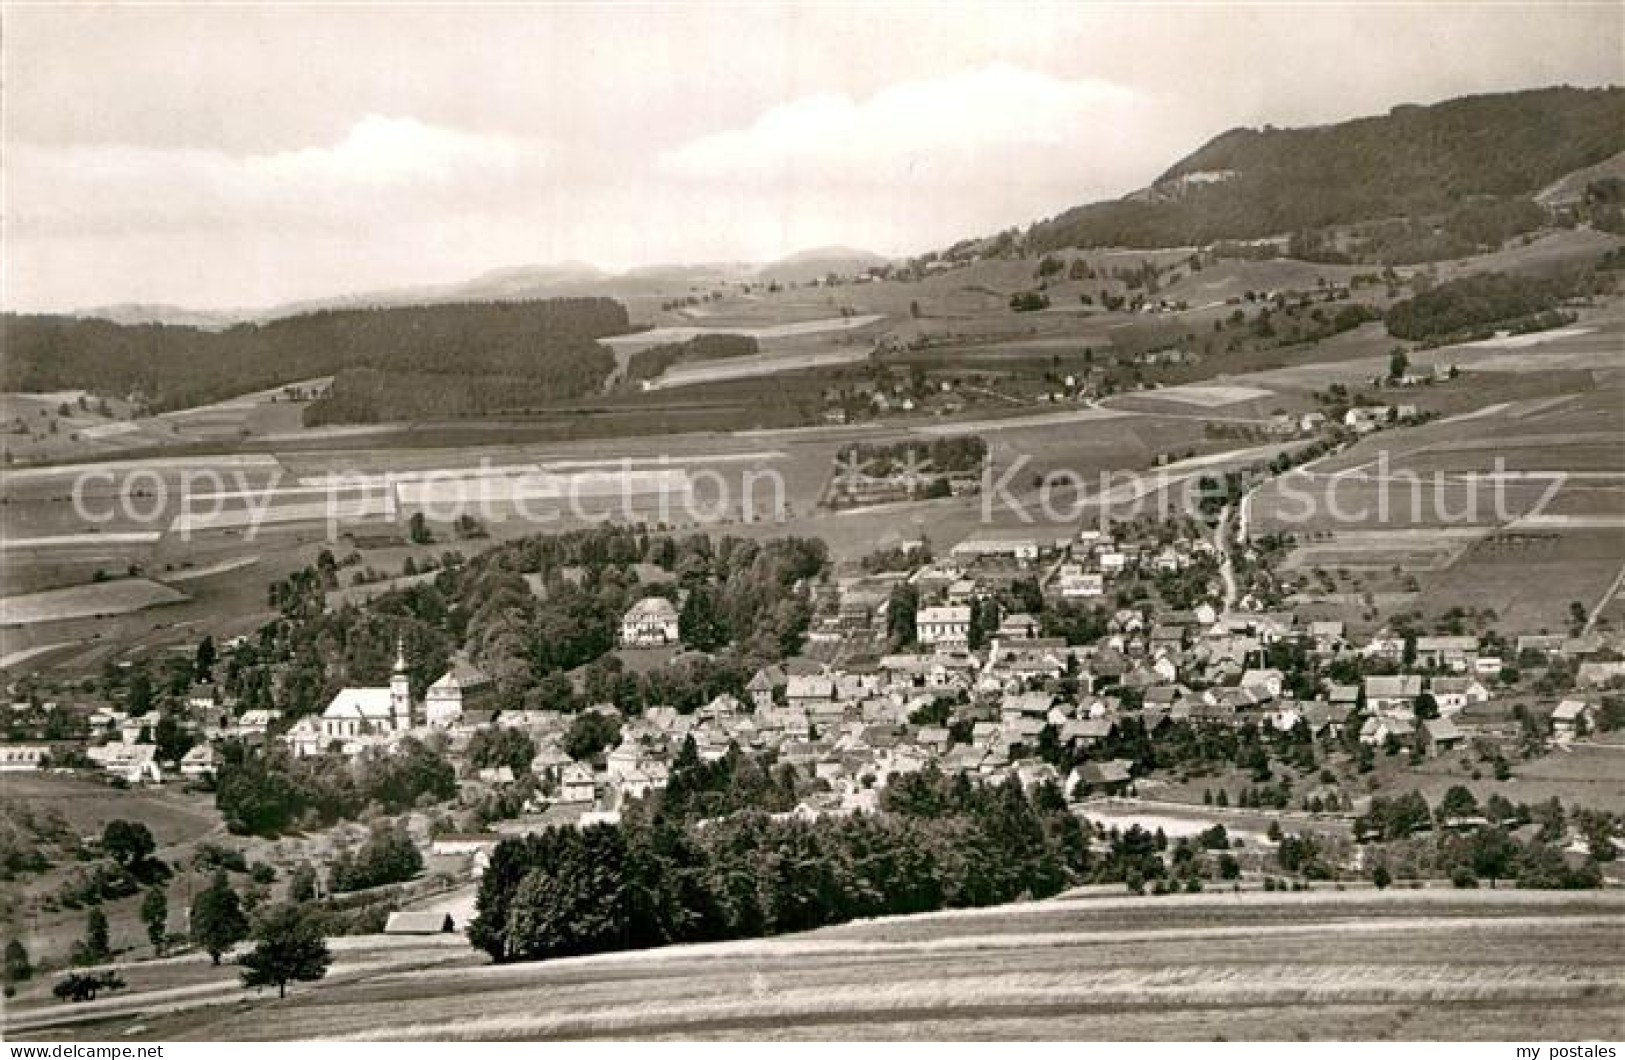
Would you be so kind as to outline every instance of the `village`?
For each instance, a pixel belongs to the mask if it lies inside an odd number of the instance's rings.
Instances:
[[[209,791],[228,748],[281,747],[295,759],[354,760],[421,743],[456,766],[456,806],[503,805],[500,813],[419,815],[415,836],[425,854],[449,859],[463,878],[477,877],[498,841],[556,826],[615,822],[628,806],[666,788],[674,760],[686,751],[710,763],[736,753],[792,768],[802,780],[786,816],[809,820],[881,810],[881,795],[901,777],[929,770],[995,785],[1013,778],[1029,791],[1051,782],[1087,817],[1102,805],[1199,803],[1172,775],[1223,774],[1212,761],[1184,761],[1158,750],[1162,740],[1183,748],[1191,732],[1230,731],[1286,749],[1308,744],[1306,762],[1325,766],[1294,789],[1252,799],[1259,808],[1347,822],[1367,812],[1378,789],[1368,774],[1379,759],[1421,764],[1459,754],[1464,779],[1484,762],[1502,778],[1525,755],[1576,746],[1621,723],[1618,687],[1625,674],[1617,642],[1599,634],[1499,636],[1382,629],[1368,636],[1347,636],[1343,622],[1299,618],[1250,545],[1242,554],[1268,593],[1243,591],[1225,611],[1221,545],[1198,518],[1089,527],[1063,538],[984,533],[959,542],[938,558],[924,539],[890,549],[879,564],[803,586],[812,608],[802,652],[756,669],[738,692],[722,692],[689,712],[661,704],[634,709],[578,697],[578,710],[493,708],[492,680],[459,651],[440,675],[414,693],[406,645],[398,640],[387,685],[341,688],[320,712],[288,720],[275,708],[240,709],[208,675],[228,667],[241,642],[226,642],[164,711],[136,715],[118,703],[77,706],[35,698],[12,703],[0,771],[65,770],[104,777],[118,788],[165,784]],[[683,653],[684,618],[677,594],[640,596],[621,616],[614,655],[643,667]],[[1246,785],[1218,795],[1218,806],[1249,798]],[[1567,675],[1561,683],[1528,680],[1541,671]],[[79,740],[39,738],[77,729]]]

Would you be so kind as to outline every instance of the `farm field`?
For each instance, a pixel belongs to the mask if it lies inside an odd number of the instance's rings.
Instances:
[[[908,282],[890,281],[727,297],[702,313],[655,313],[656,338],[709,330],[756,333],[765,344],[759,357],[678,366],[674,372],[732,370],[741,361],[775,361],[773,375],[703,381],[662,392],[617,392],[596,403],[512,418],[306,430],[295,425],[300,404],[270,390],[155,418],[167,438],[131,441],[143,456],[119,461],[116,449],[76,454],[85,464],[10,469],[3,487],[0,534],[7,541],[0,593],[11,596],[88,585],[98,570],[116,576],[132,568],[193,598],[153,615],[78,617],[7,629],[0,648],[8,669],[92,661],[120,648],[183,639],[189,627],[227,619],[246,628],[263,612],[264,583],[304,564],[325,544],[328,484],[339,479],[502,477],[504,468],[540,469],[547,488],[575,483],[614,498],[609,514],[690,528],[703,521],[747,535],[799,533],[826,537],[836,555],[852,559],[881,543],[925,534],[942,547],[980,530],[1062,535],[1091,514],[1060,490],[1054,508],[1076,518],[1029,523],[1012,511],[984,512],[975,498],[830,515],[814,511],[836,449],[844,443],[981,433],[990,443],[996,472],[1021,465],[1007,489],[1034,515],[1038,476],[1071,471],[1091,493],[1101,472],[1138,472],[1195,454],[1190,471],[1245,462],[1208,425],[1312,408],[1311,394],[1338,380],[1363,391],[1383,369],[1390,340],[1372,324],[1312,345],[1228,356],[1181,369],[1180,384],[1113,397],[1109,407],[987,402],[954,416],[805,427],[829,383],[857,378],[855,367],[794,368],[794,358],[867,353],[881,335],[929,345],[881,353],[881,362],[936,370],[977,361],[990,372],[1070,370],[1085,348],[1144,349],[1195,326],[1205,310],[1137,315],[1078,312],[1077,294],[1094,281],[1052,283],[1052,311],[1013,314],[1008,295],[1032,288],[1036,260],[981,261]],[[1548,592],[1512,599],[1508,581],[1452,536],[1448,548],[1417,548],[1368,535],[1443,528],[1484,533],[1508,521],[1491,511],[1453,516],[1468,489],[1503,494],[1512,519],[1537,510],[1552,471],[1574,476],[1543,509],[1552,519],[1519,527],[1534,533],[1608,532],[1625,526],[1625,479],[1609,479],[1621,464],[1617,350],[1625,335],[1625,308],[1584,309],[1576,325],[1541,334],[1414,353],[1413,364],[1461,364],[1457,381],[1377,394],[1456,417],[1366,440],[1316,470],[1328,473],[1371,462],[1385,448],[1395,469],[1450,478],[1439,492],[1444,506],[1375,527],[1359,520],[1299,559],[1300,566],[1403,569],[1429,574],[1450,599],[1500,599],[1522,621],[1551,625],[1572,599],[1593,600],[1619,569],[1591,544],[1554,556]],[[435,509],[452,485],[407,482],[396,505],[364,488],[340,498],[341,524],[397,535],[415,510],[430,516],[438,550],[485,547],[455,534]],[[1176,280],[1176,285],[1252,289],[1340,280],[1339,268],[1286,261],[1222,262]],[[493,498],[481,514],[490,541],[581,524],[565,512],[538,526],[536,489]],[[750,524],[739,506],[707,504],[716,476],[733,486],[760,472],[784,482],[782,510],[768,485],[757,488]],[[1098,269],[1183,261],[1188,251],[1076,253]],[[656,494],[615,485],[658,473],[681,477],[669,507],[644,502]],[[1281,524],[1279,490],[1267,487],[1252,499],[1252,516],[1261,530]],[[1590,253],[1587,240],[1555,237],[1520,251]],[[252,576],[229,576],[257,517]],[[1371,499],[1371,481],[1338,484],[1345,509]],[[270,485],[279,487],[256,517],[246,496]],[[401,561],[394,553],[364,558],[369,565]],[[78,641],[79,652],[32,651]],[[111,515],[91,521],[77,507]],[[72,503],[77,482],[86,505]]]
[[[1432,611],[1456,607],[1497,612],[1499,628],[1530,631],[1563,629],[1571,601],[1594,607],[1625,561],[1625,448],[1621,440],[1621,393],[1612,382],[1607,387],[1544,396],[1500,394],[1511,399],[1486,402],[1478,412],[1373,435],[1337,455],[1267,484],[1249,500],[1250,526],[1256,531],[1285,530],[1298,538],[1286,567],[1383,571],[1395,566],[1420,577],[1421,598]],[[1534,373],[1493,378],[1545,379]]]
[[[1570,603],[1578,600],[1589,610],[1597,604],[1625,562],[1625,530],[1565,530],[1522,541],[1484,540],[1450,567],[1422,579],[1423,596],[1436,608],[1494,609],[1500,629],[1561,631],[1566,628]]]
[[[826,368],[862,362],[869,358],[871,350],[862,346],[853,345],[841,347],[803,351],[785,351],[675,366],[648,384],[647,390],[662,391],[681,387],[775,374],[781,372]]]
[[[665,344],[679,343],[707,335],[742,335],[757,339],[760,354],[676,364],[643,386],[645,390],[662,390],[855,363],[868,359],[886,318],[881,314],[865,314],[760,325],[668,326],[602,340],[623,364],[633,353]]]
[[[600,340],[602,344],[618,349],[640,350],[659,345],[684,342],[705,335],[741,335],[757,339],[761,343],[864,329],[882,320],[883,315],[867,314],[861,316],[837,317],[772,324],[745,324],[733,325],[720,321],[714,321],[704,326],[666,326],[622,336],[616,336]]]
[[[1088,895],[1021,905],[859,922],[794,936],[503,966],[484,966],[448,939],[398,940],[398,945],[347,939],[330,981],[277,1001],[201,984],[197,972],[180,969],[147,979],[148,1001],[138,992],[68,1009],[30,1005],[13,1013],[9,1037],[156,1040],[301,1038],[499,1040],[582,1038],[1075,1038],[1152,1039],[1617,1038],[1625,1011],[1625,895],[1495,892],[1325,890],[1287,895],[1251,892],[1152,898]]]
[[[80,618],[122,614],[186,600],[185,594],[153,581],[141,578],[128,578],[112,581],[0,598],[0,625],[28,625]]]

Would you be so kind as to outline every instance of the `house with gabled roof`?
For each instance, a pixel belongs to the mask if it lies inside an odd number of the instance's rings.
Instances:
[[[1274,668],[1256,668],[1243,671],[1239,684],[1245,688],[1266,692],[1269,697],[1279,697],[1283,692],[1285,677],[1281,670]]]
[[[572,763],[563,769],[560,781],[559,800],[565,802],[593,802],[596,798],[596,777],[591,767],[583,763]]]
[[[826,675],[792,675],[787,678],[785,693],[786,700],[791,708],[804,711],[816,705],[833,702],[835,698],[835,683],[833,678]]]
[[[1132,782],[1132,761],[1118,759],[1105,762],[1087,762],[1075,768],[1069,776],[1065,785],[1067,794],[1073,798],[1103,794],[1112,795],[1124,793]]]
[[[1596,720],[1594,708],[1587,701],[1576,699],[1563,699],[1555,709],[1550,718],[1553,736],[1561,740],[1571,739],[1583,732],[1594,731]]]
[[[86,748],[86,756],[105,772],[129,784],[162,783],[163,777],[156,759],[156,745],[149,744],[115,742]]]
[[[746,686],[746,691],[757,710],[771,709],[787,685],[787,678],[782,668],[774,664],[758,669]]]
[[[1443,668],[1462,673],[1469,668],[1479,649],[1479,638],[1475,636],[1420,636],[1415,643],[1415,658],[1418,665],[1425,667]]]
[[[1382,747],[1391,738],[1408,743],[1416,736],[1415,723],[1408,717],[1392,715],[1379,715],[1366,719],[1362,726],[1359,738],[1360,742],[1369,746]]]
[[[1103,717],[1068,721],[1058,731],[1058,740],[1063,746],[1089,747],[1099,743],[1109,737],[1114,726],[1110,719]]]
[[[916,611],[916,638],[921,645],[952,650],[964,650],[968,646],[971,617],[971,609],[968,605],[923,606]]]
[[[620,627],[620,642],[623,647],[639,648],[675,645],[680,641],[678,611],[672,601],[662,596],[649,596],[638,600],[623,616]]]
[[[1426,720],[1422,724],[1422,737],[1423,745],[1429,755],[1436,756],[1446,753],[1459,747],[1465,742],[1466,736],[1450,717],[1439,717]]]
[[[956,745],[949,750],[943,760],[942,767],[944,772],[950,774],[962,773],[967,774],[979,773],[988,753],[986,747],[974,743]]]
[[[1471,676],[1437,677],[1430,680],[1428,690],[1442,714],[1454,714],[1466,709],[1469,705],[1486,702],[1491,698],[1489,690],[1478,678]]]
[[[1414,674],[1380,675],[1369,676],[1364,679],[1364,697],[1367,708],[1373,711],[1411,709],[1422,691],[1422,677]]]

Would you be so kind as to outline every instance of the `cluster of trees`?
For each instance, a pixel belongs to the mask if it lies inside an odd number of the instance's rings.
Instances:
[[[284,615],[232,655],[224,680],[245,706],[267,704],[273,666],[281,670],[277,703],[289,721],[319,710],[345,685],[377,685],[388,678],[398,639],[404,641],[414,696],[440,675],[456,645],[463,644],[492,682],[490,707],[573,710],[611,700],[636,714],[644,703],[670,704],[688,712],[723,691],[739,695],[755,668],[798,651],[810,614],[807,585],[827,568],[827,551],[819,540],[791,538],[757,541],[697,534],[676,538],[651,533],[643,527],[601,527],[515,541],[441,572],[434,580],[385,593],[365,608],[322,609],[321,568],[297,572],[273,587],[272,600]],[[689,647],[718,652],[714,657],[686,656],[673,665],[643,674],[629,672],[613,654],[621,616],[633,601],[644,595],[684,596],[683,632]],[[565,673],[587,665],[580,693]],[[660,568],[660,578],[642,582],[642,564]]]
[[[355,819],[370,807],[390,814],[451,798],[456,792],[455,770],[443,755],[416,740],[408,739],[397,744],[389,754],[372,748],[352,761],[326,755],[297,758],[278,746],[255,752],[236,744],[225,745],[217,778],[216,803],[229,828],[238,833],[273,835],[297,825],[321,826],[342,819]]]
[[[1616,858],[1613,838],[1620,828],[1615,816],[1577,808],[1570,814],[1556,798],[1535,805],[1517,804],[1496,793],[1482,803],[1463,784],[1448,788],[1437,806],[1430,808],[1419,792],[1374,798],[1368,812],[1355,820],[1355,834],[1360,840],[1384,843],[1378,864],[1407,863],[1409,873],[1432,872],[1451,877],[1458,886],[1475,886],[1481,881],[1509,880],[1526,889],[1586,889],[1602,885],[1598,862]],[[1580,858],[1565,857],[1560,847],[1571,819],[1588,844],[1588,852]],[[1532,827],[1532,834],[1521,840],[1512,832]]]
[[[613,354],[596,345],[578,352],[572,360],[540,361],[552,370],[531,375],[454,375],[423,372],[408,373],[372,368],[347,368],[337,373],[325,395],[305,409],[303,421],[308,426],[530,413],[557,402],[596,392],[613,368]]]
[[[1388,331],[1396,337],[1415,341],[1437,339],[1497,324],[1519,321],[1553,311],[1573,288],[1572,281],[1560,278],[1546,278],[1490,272],[1468,276],[1442,283],[1390,307],[1386,316]]]
[[[1312,260],[1369,262],[1393,266],[1458,258],[1498,248],[1512,238],[1537,230],[1552,222],[1547,210],[1525,196],[1500,197],[1488,196],[1465,201],[1440,216],[1392,219],[1368,225],[1348,245],[1347,253],[1322,255]]]
[[[1260,237],[1404,215],[1444,214],[1478,196],[1528,196],[1566,174],[1625,150],[1625,88],[1589,90],[1561,88],[1463,98],[1428,107],[1404,106],[1385,115],[1301,130],[1239,129],[1224,133],[1171,168],[1157,183],[1171,193],[1078,206],[1030,229],[1025,240],[1037,252],[1092,246],[1165,247]],[[1181,182],[1188,174],[1226,172],[1230,178],[1205,183]]]
[[[995,789],[948,781],[937,774],[898,790],[885,814],[802,821],[749,812],[707,821],[704,827],[660,808],[626,815],[619,825],[555,829],[498,845],[481,883],[470,939],[498,961],[528,960],[691,941],[754,937],[808,929],[859,917],[984,905],[1055,894],[1081,871],[1089,849],[1081,826],[1053,786],[1029,797],[1014,780]]]
[[[341,851],[329,868],[329,889],[333,892],[354,891],[409,880],[423,870],[423,860],[417,846],[402,827],[375,826],[361,847],[353,853],[348,850]]]
[[[660,796],[662,812],[669,817],[683,820],[724,817],[749,810],[776,813],[792,810],[798,799],[797,773],[792,766],[776,763],[771,756],[747,755],[731,744],[723,756],[710,762],[701,758],[692,737],[687,737],[671,763],[667,785]]]
[[[508,767],[518,774],[528,769],[536,753],[534,742],[524,729],[502,726],[480,728],[470,738],[465,753],[468,763],[475,769]]]
[[[464,379],[497,377],[557,398],[591,392],[613,369],[613,356],[594,340],[631,330],[624,306],[608,298],[582,298],[526,302],[473,303],[322,311],[211,332],[184,326],[123,326],[98,319],[6,315],[7,356],[0,366],[0,390],[35,391],[80,388],[122,396],[138,394],[155,410],[182,408],[300,379],[337,374],[332,396],[309,410],[315,423],[409,414],[425,407],[446,415],[460,410],[442,403],[466,400],[497,401],[487,408],[505,408],[514,395]],[[416,377],[416,390],[404,394],[398,385],[376,380]],[[409,409],[390,406],[393,400],[410,401]]]
[[[215,965],[236,944],[252,936],[257,945],[237,960],[245,987],[275,986],[283,997],[290,982],[322,979],[332,961],[318,918],[292,902],[264,910],[256,922],[251,923],[222,869],[192,903],[189,920],[193,941],[209,954]],[[112,970],[70,973],[53,986],[53,994],[60,1000],[78,1002],[93,1000],[100,992],[125,988],[122,979]],[[109,957],[106,914],[95,908],[88,919],[86,939],[76,946],[75,963],[97,964]],[[167,899],[156,889],[141,909],[151,940],[161,949],[167,917]],[[4,978],[7,986],[32,977],[33,973],[26,950],[14,939],[5,948]]]
[[[845,447],[836,454],[835,461],[838,466],[847,464],[862,468],[864,474],[872,477],[883,478],[901,473],[941,475],[975,475],[981,472],[987,453],[986,440],[978,435],[958,435],[934,439],[930,442],[905,442],[890,444],[874,444],[860,443]]]
[[[609,713],[589,710],[574,717],[563,741],[563,749],[573,760],[582,761],[592,759],[607,749],[617,745],[620,739],[621,726],[618,716]]]
[[[49,807],[36,807],[21,799],[0,798],[0,882],[12,881],[23,875],[41,872],[50,867],[54,859],[71,853],[77,846],[77,833],[59,811]],[[58,710],[51,713],[62,714],[67,712]]]
[[[798,651],[810,616],[806,586],[828,568],[827,548],[821,540],[789,537],[761,541],[696,534],[677,538],[653,534],[642,527],[604,527],[525,539],[497,548],[420,590],[437,594],[452,629],[459,626],[475,660],[498,684],[499,705],[557,706],[568,710],[576,703],[562,672],[602,659],[615,645],[621,616],[636,598],[648,595],[683,596],[681,632],[688,647],[705,652],[731,646],[718,661],[730,675],[716,691],[742,691],[734,676]],[[646,700],[625,674],[606,662],[597,669],[595,692],[633,692],[632,710]],[[691,678],[708,676],[703,668],[684,674],[648,675],[648,694],[666,691],[655,686],[669,678],[693,685]],[[673,580],[644,584],[632,568],[638,563],[661,567]],[[537,575],[543,593],[533,592],[524,575]]]

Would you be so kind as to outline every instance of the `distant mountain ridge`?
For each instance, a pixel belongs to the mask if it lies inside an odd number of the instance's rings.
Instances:
[[[1428,106],[1400,105],[1384,115],[1301,129],[1234,129],[1220,135],[1169,168],[1148,188],[1117,200],[1081,205],[1030,227],[1026,242],[1036,252],[1088,246],[1166,247],[1205,244],[1224,239],[1252,239],[1359,222],[1448,211],[1480,197],[1529,198],[1574,171],[1593,166],[1625,150],[1625,88],[1582,89],[1557,87],[1519,92],[1465,97]]]
[[[236,320],[231,314],[187,309],[183,307],[158,303],[122,303],[77,310],[68,315],[83,319],[97,319],[128,326],[146,325],[150,324],[193,327],[205,329],[217,329],[229,326]]]
[[[857,275],[891,260],[869,251],[845,247],[826,247],[802,251],[771,263],[679,263],[634,267],[616,274],[582,261],[494,268],[466,280],[351,293],[296,301],[256,310],[204,311],[169,305],[132,303],[78,309],[63,315],[84,319],[98,319],[126,325],[163,324],[219,330],[240,323],[263,323],[322,311],[479,302],[525,301],[572,297],[624,298],[641,295],[679,295],[694,287],[719,287],[727,284],[767,282],[804,283],[835,273],[844,276]]]
[[[822,279],[831,274],[846,276],[860,275],[870,269],[888,264],[890,259],[866,250],[840,246],[831,246],[802,251],[756,269],[756,276],[759,280],[786,283],[803,283]]]

